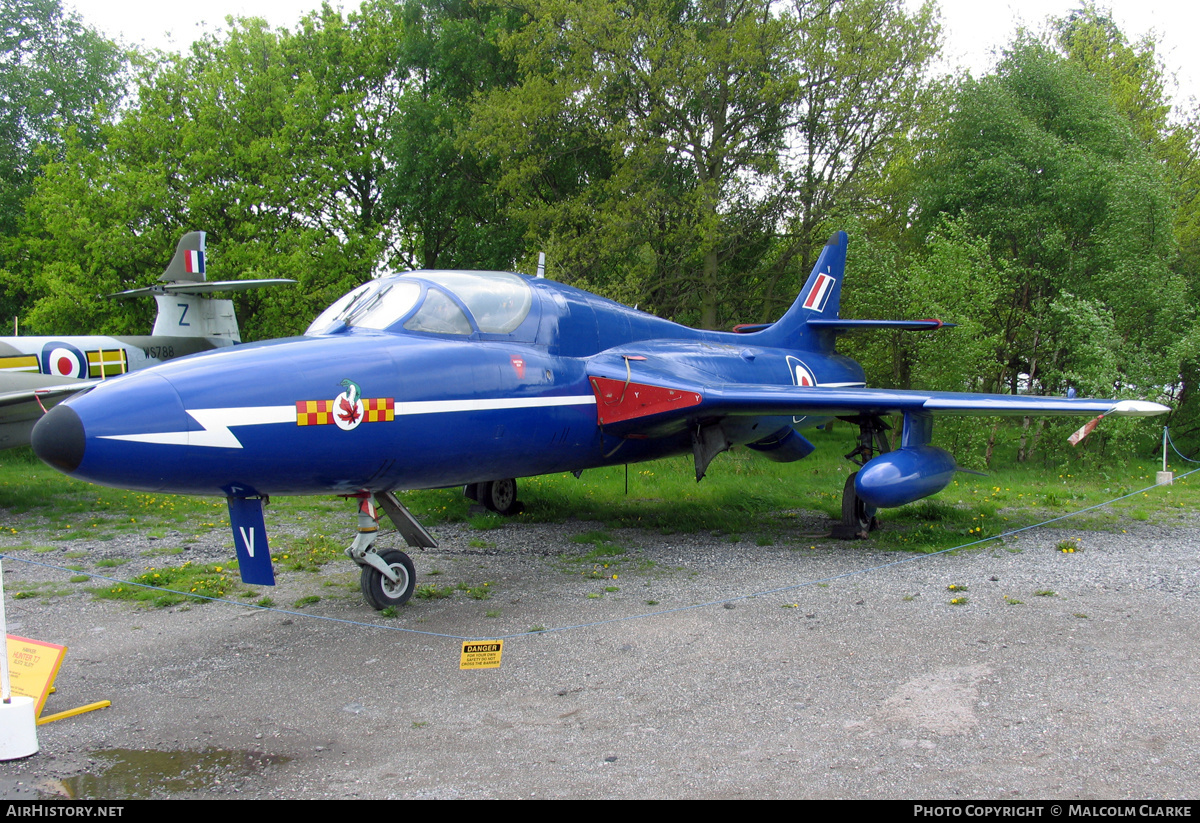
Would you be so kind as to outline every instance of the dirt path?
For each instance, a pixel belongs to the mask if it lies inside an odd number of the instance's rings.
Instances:
[[[582,559],[566,535],[595,525],[507,526],[492,537],[495,549],[473,550],[468,531],[441,536],[443,550],[416,557],[422,582],[490,584],[491,599],[474,601],[461,591],[446,599],[415,601],[390,620],[363,606],[349,562],[286,576],[274,599],[284,605],[315,591],[321,601],[293,614],[222,604],[149,610],[74,594],[9,601],[10,632],[70,646],[48,712],[107,698],[113,707],[40,727],[41,753],[0,767],[0,795],[120,797],[661,797],[1180,798],[1200,795],[1200,529],[1148,525],[1128,534],[1046,531],[976,551],[925,558],[846,577],[851,572],[910,558],[855,544],[762,547],[707,538],[621,532],[614,538],[629,550],[609,569]],[[459,671],[459,638],[515,635],[538,625],[554,631],[508,638],[499,670]],[[7,590],[51,574],[15,561],[4,562]],[[1082,550],[1066,556],[1054,547],[1065,537],[1079,537]]]

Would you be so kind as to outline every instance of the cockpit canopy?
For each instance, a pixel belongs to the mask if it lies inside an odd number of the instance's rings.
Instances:
[[[416,271],[397,275],[390,275],[366,283],[343,296],[322,313],[306,330],[305,335],[332,334],[351,328],[457,335],[486,334],[512,334],[528,316],[532,303],[532,290],[522,276],[506,272]]]

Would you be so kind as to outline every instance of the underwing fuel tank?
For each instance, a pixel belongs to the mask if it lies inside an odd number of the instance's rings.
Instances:
[[[957,468],[954,457],[941,448],[929,445],[913,445],[880,455],[868,461],[858,473],[855,482],[855,490],[858,496],[870,506],[878,508],[898,507],[935,494],[945,488],[953,478]]]
[[[898,507],[935,494],[950,484],[957,469],[955,458],[943,449],[930,445],[933,420],[932,415],[905,411],[901,447],[897,450],[878,455],[862,466],[855,479],[855,492],[869,507],[880,508]]]

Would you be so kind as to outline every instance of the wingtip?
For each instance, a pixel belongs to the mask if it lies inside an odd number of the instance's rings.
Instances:
[[[1117,403],[1109,414],[1120,416],[1154,416],[1171,411],[1170,407],[1154,402],[1134,400],[1124,400]]]

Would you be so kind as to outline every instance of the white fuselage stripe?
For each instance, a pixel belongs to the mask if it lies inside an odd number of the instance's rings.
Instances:
[[[271,424],[296,423],[297,405],[283,406],[241,407],[188,410],[188,414],[204,428],[199,430],[99,436],[99,438],[166,445],[183,445],[224,448],[242,448],[242,444],[231,431],[229,427]],[[519,398],[476,398],[457,400],[394,402],[394,412],[397,417],[425,414],[555,407],[575,405],[595,405],[595,395]]]

